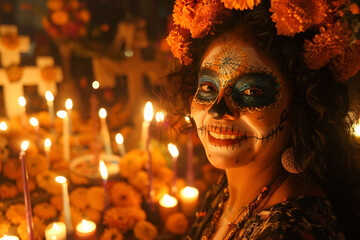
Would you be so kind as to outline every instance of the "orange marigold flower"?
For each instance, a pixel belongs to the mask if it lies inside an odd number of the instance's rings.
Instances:
[[[338,82],[344,82],[353,76],[360,71],[360,40],[358,40],[358,41],[354,43],[346,48],[344,54],[342,54],[333,59],[331,63],[330,67],[336,78]]]
[[[195,16],[190,29],[191,35],[191,37],[196,38],[201,38],[207,35],[211,29],[214,24],[218,24],[222,22],[219,18],[220,14],[224,8],[223,4],[217,0],[201,0],[203,1],[197,3],[195,7]]]
[[[173,53],[174,57],[178,58],[180,61],[186,65],[190,64],[193,60],[191,54],[187,51],[189,50],[188,46],[190,45],[190,35],[189,30],[178,27],[177,27],[171,31],[170,32],[166,40],[168,44],[170,47],[171,52]]]
[[[326,29],[322,27],[320,29],[320,34],[315,35],[312,42],[306,40],[304,46],[305,54],[304,52],[305,62],[310,69],[318,69],[324,66],[333,58],[337,55],[344,53],[345,48],[350,42],[351,32],[346,24],[342,24],[338,22],[331,28]]]
[[[190,29],[194,16],[194,11],[195,1],[193,0],[176,0],[173,11],[173,19],[175,24],[179,25],[184,28],[189,29]]]
[[[223,2],[226,8],[230,9],[241,10],[250,9],[252,10],[255,5],[256,7],[259,3],[260,5],[261,0],[221,0],[221,2]]]
[[[302,1],[284,0],[272,0],[271,5],[270,12],[273,12],[272,16],[272,20],[276,23],[277,33],[280,35],[293,36],[297,33],[303,32],[316,24],[320,24],[327,16],[330,10],[329,6],[327,5],[326,0],[306,0]]]
[[[352,14],[357,15],[355,14],[360,14],[360,10],[358,5],[356,3],[352,3],[349,7],[350,10]]]

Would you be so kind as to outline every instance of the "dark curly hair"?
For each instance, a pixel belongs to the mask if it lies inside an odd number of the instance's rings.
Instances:
[[[311,39],[315,33],[309,30],[305,33],[298,34],[293,38],[277,35],[275,25],[271,20],[268,2],[264,2],[250,11],[230,11],[227,17],[223,20],[221,25],[214,26],[210,34],[201,39],[193,39],[190,47],[190,51],[193,57],[193,63],[185,67],[177,62],[172,66],[172,71],[167,77],[164,85],[156,91],[164,108],[169,112],[182,115],[188,115],[190,110],[190,100],[197,90],[197,75],[204,52],[212,41],[220,35],[240,28],[245,29],[238,33],[246,33],[246,38],[250,38],[255,46],[261,50],[268,56],[275,60],[292,88],[292,97],[290,123],[291,135],[289,143],[294,149],[295,161],[302,168],[304,177],[315,179],[320,183],[332,202],[339,218],[343,225],[347,240],[360,236],[359,229],[359,204],[359,169],[354,159],[354,153],[359,154],[358,146],[354,145],[349,133],[352,122],[348,115],[349,109],[349,102],[347,89],[345,84],[336,81],[331,71],[326,67],[316,70],[310,70],[305,65],[303,55],[303,44],[305,39]]]

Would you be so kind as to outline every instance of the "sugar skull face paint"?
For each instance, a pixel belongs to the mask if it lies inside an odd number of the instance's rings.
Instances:
[[[288,121],[287,116],[290,99],[290,91],[275,63],[249,44],[233,34],[227,34],[213,42],[207,50],[204,56],[198,75],[198,88],[192,103],[191,112],[197,127],[199,137],[203,144],[209,160],[215,167],[224,168],[230,168],[240,166],[261,159],[269,159],[280,154],[286,143],[288,136],[287,125]]]

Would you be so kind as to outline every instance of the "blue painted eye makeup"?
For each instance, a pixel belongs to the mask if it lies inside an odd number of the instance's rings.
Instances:
[[[234,107],[255,109],[261,109],[265,107],[268,107],[273,104],[278,102],[280,96],[279,92],[280,90],[280,86],[275,75],[264,72],[254,72],[241,75],[237,80],[235,85],[231,87],[233,89],[228,89],[230,99],[233,101]]]
[[[200,75],[198,89],[195,95],[195,100],[199,102],[200,103],[210,104],[214,102],[218,96],[220,89],[220,82],[218,79],[214,79],[214,78],[207,75],[202,75],[201,77]]]

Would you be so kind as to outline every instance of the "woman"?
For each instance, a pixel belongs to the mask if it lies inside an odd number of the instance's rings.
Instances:
[[[359,23],[355,3],[334,1],[241,1],[211,0],[205,1],[177,0],[175,4],[173,14],[175,26],[167,39],[173,53],[180,61],[167,79],[170,86],[158,91],[169,111],[174,110],[178,113],[191,114],[208,159],[216,167],[225,170],[225,174],[208,192],[204,203],[188,235],[188,239],[345,239],[357,239],[359,223],[357,216],[358,186],[357,182],[358,172],[350,153],[354,149],[349,135],[348,102],[346,87],[342,82],[353,76],[360,68],[360,43],[354,34],[357,30],[348,24],[350,20]]]

